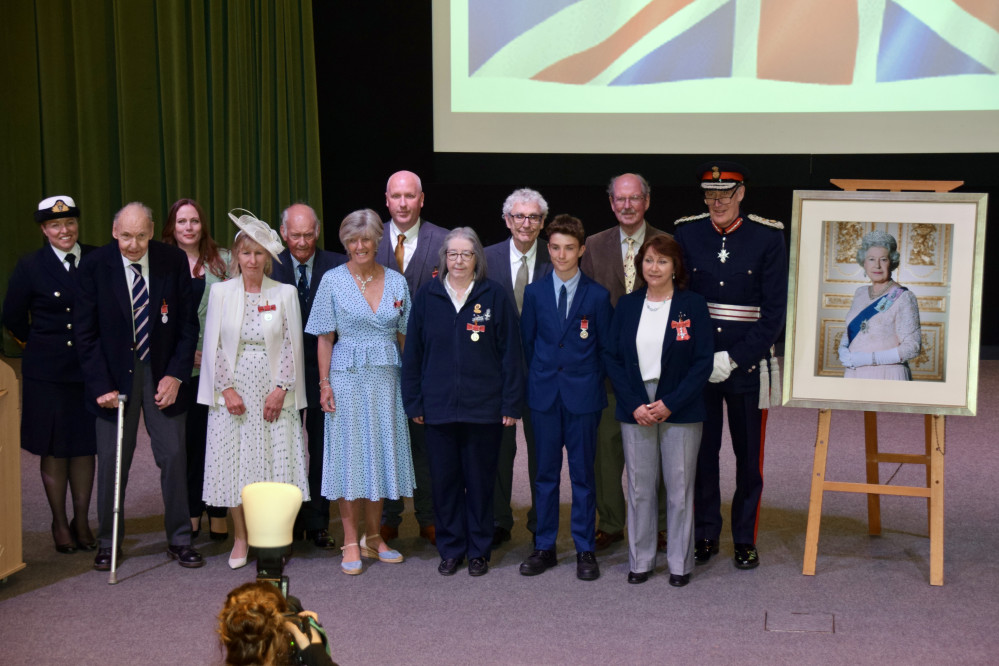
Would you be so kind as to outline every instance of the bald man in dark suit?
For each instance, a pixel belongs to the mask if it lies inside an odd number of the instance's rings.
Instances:
[[[421,219],[424,197],[420,177],[409,171],[399,171],[390,177],[386,186],[386,203],[391,219],[384,224],[384,234],[376,254],[376,261],[386,267],[402,273],[406,280],[412,297],[425,284],[436,277],[440,268],[438,255],[448,230]],[[414,510],[421,536],[436,545],[430,473],[425,450],[424,426],[408,420],[416,485],[413,496]],[[388,541],[397,537],[404,506],[403,500],[386,499],[384,503],[381,532],[383,539]]]

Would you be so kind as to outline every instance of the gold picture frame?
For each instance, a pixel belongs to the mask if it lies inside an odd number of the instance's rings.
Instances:
[[[982,283],[987,193],[795,191],[793,196],[783,402],[786,406],[936,414],[975,415],[977,402]],[[920,306],[923,350],[911,363],[913,382],[844,378],[836,353],[854,291],[867,280],[854,258],[861,236],[875,229],[884,230],[896,237],[901,258],[897,274],[899,282],[914,291]]]

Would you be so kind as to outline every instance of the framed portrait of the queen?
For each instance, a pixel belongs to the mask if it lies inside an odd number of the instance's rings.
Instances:
[[[987,194],[969,193],[795,191],[793,201],[783,403],[790,406],[945,414],[974,414],[976,409],[982,272]]]

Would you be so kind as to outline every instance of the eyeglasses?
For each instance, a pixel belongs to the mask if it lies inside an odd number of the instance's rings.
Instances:
[[[469,261],[475,256],[474,252],[468,251],[447,251],[446,256],[447,260],[452,261],[457,261],[459,257],[464,261]]]
[[[704,201],[709,207],[716,202],[722,205],[727,205],[734,199],[740,185],[736,185],[731,191],[711,191],[705,192]]]
[[[632,205],[640,203],[646,199],[646,194],[637,194],[626,197],[612,197],[612,200],[615,206],[622,206],[630,203]]]
[[[509,217],[517,222],[522,224],[526,219],[531,225],[540,223],[542,216],[539,214],[535,214],[525,215],[521,213],[515,214],[509,214],[508,217]]]

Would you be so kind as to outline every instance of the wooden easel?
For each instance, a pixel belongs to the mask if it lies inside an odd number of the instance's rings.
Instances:
[[[927,498],[930,547],[930,585],[943,585],[943,542],[945,419],[943,415],[924,414],[925,454],[880,453],[878,448],[877,413],[869,411],[864,412],[866,468],[866,483],[827,481],[825,478],[832,410],[822,408],[819,412],[812,475],[803,570],[803,575],[815,575],[823,496],[824,491],[863,493],[868,495],[868,533],[875,536],[881,534],[880,495],[891,495]],[[847,191],[870,190],[948,192],[963,184],[963,181],[916,181],[831,179],[833,184]],[[926,486],[888,486],[879,484],[879,465],[883,463],[919,464],[926,466]]]

